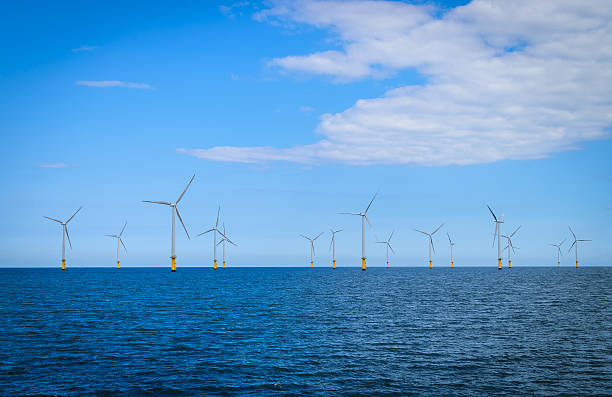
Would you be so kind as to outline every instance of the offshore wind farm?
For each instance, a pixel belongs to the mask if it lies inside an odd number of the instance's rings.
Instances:
[[[0,8],[0,123],[2,133],[0,227],[0,396],[608,396],[612,388],[612,48],[612,2],[603,0],[247,0],[168,2],[91,1],[5,1]]]

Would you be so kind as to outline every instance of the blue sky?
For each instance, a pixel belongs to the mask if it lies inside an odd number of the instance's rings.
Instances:
[[[568,224],[583,238],[595,240],[580,247],[582,264],[610,265],[612,202],[612,143],[609,139],[612,113],[610,47],[606,45],[612,12],[609,3],[585,3],[580,10],[562,2],[542,2],[535,11],[523,4],[448,2],[276,2],[107,2],[102,5],[73,2],[6,2],[0,5],[0,127],[2,134],[2,227],[0,248],[4,266],[57,266],[60,258],[61,228],[41,216],[66,218],[80,205],[85,206],[69,226],[74,249],[68,252],[68,266],[113,266],[115,241],[103,235],[117,233],[126,219],[127,256],[122,252],[122,266],[168,266],[170,251],[170,211],[164,207],[141,204],[141,200],[175,201],[193,173],[197,176],[180,207],[192,239],[177,229],[178,266],[210,265],[213,250],[210,236],[194,237],[213,223],[219,203],[231,237],[240,245],[229,250],[230,264],[306,266],[310,247],[298,234],[313,235],[332,227],[345,229],[337,237],[337,261],[342,266],[360,265],[360,219],[336,214],[364,209],[375,191],[381,190],[369,214],[380,239],[394,230],[392,266],[425,266],[428,242],[412,228],[431,230],[445,222],[435,241],[434,266],[449,263],[447,232],[456,240],[455,265],[495,266],[497,250],[491,247],[493,227],[486,205],[505,215],[504,230],[523,225],[514,242],[519,248],[513,265],[554,265],[554,248],[546,245],[569,237]],[[368,266],[384,265],[384,249],[367,233]],[[317,240],[317,266],[329,263],[329,232]],[[565,243],[563,265],[573,264]]]

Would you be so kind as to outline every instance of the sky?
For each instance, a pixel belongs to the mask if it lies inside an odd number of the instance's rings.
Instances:
[[[61,227],[42,216],[66,219],[80,206],[84,207],[68,225],[73,248],[67,250],[67,266],[115,266],[116,241],[103,235],[118,233],[127,220],[121,266],[170,266],[170,208],[141,202],[145,200],[175,201],[193,174],[196,178],[179,205],[191,240],[177,223],[177,266],[211,266],[213,246],[211,235],[196,236],[214,224],[218,205],[229,237],[239,245],[227,248],[229,266],[307,266],[310,246],[301,236],[325,232],[316,242],[315,266],[330,266],[330,227],[344,229],[336,237],[337,266],[361,266],[361,219],[338,213],[363,211],[375,192],[379,192],[368,213],[376,233],[366,230],[367,266],[384,266],[385,245],[376,243],[393,233],[390,266],[426,266],[427,238],[413,229],[430,231],[445,223],[434,236],[434,266],[450,265],[448,234],[455,241],[455,266],[497,266],[497,249],[492,246],[494,223],[486,205],[503,217],[502,234],[521,226],[512,241],[517,248],[512,266],[555,266],[555,244],[564,240],[562,266],[573,266],[569,224],[580,239],[594,240],[579,245],[582,265],[611,265],[612,245],[612,4],[608,1],[268,1],[0,2],[0,70],[1,194],[0,267],[56,267],[61,259]]]

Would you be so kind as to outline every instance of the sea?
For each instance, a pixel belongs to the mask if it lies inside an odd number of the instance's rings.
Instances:
[[[495,267],[415,268],[322,268],[180,268],[173,274],[166,268],[126,268],[112,268],[8,268],[0,269],[0,395],[133,396],[265,396],[270,395],[349,396],[581,396],[612,395],[612,267],[518,267],[498,271]]]

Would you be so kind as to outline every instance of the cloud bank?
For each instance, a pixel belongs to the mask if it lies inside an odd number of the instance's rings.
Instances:
[[[426,77],[425,85],[396,87],[380,98],[362,99],[341,113],[323,115],[316,131],[323,139],[311,145],[299,145],[289,148],[261,147],[217,147],[202,149],[179,149],[184,153],[208,160],[253,163],[280,161],[316,163],[335,162],[359,165],[378,164],[457,165],[542,158],[561,151],[576,149],[580,142],[608,137],[612,121],[612,1],[577,1],[566,0],[536,1],[477,0],[443,13],[431,6],[379,1],[301,1],[279,2],[255,15],[256,19],[283,26],[304,24],[328,31],[340,45],[341,49],[274,58],[269,65],[287,71],[327,76],[337,83],[373,78],[386,78],[403,69],[413,69]]]
[[[80,85],[91,87],[123,87],[127,88],[148,89],[153,89],[153,87],[147,84],[130,82],[102,80],[103,81],[76,81],[75,84]]]

